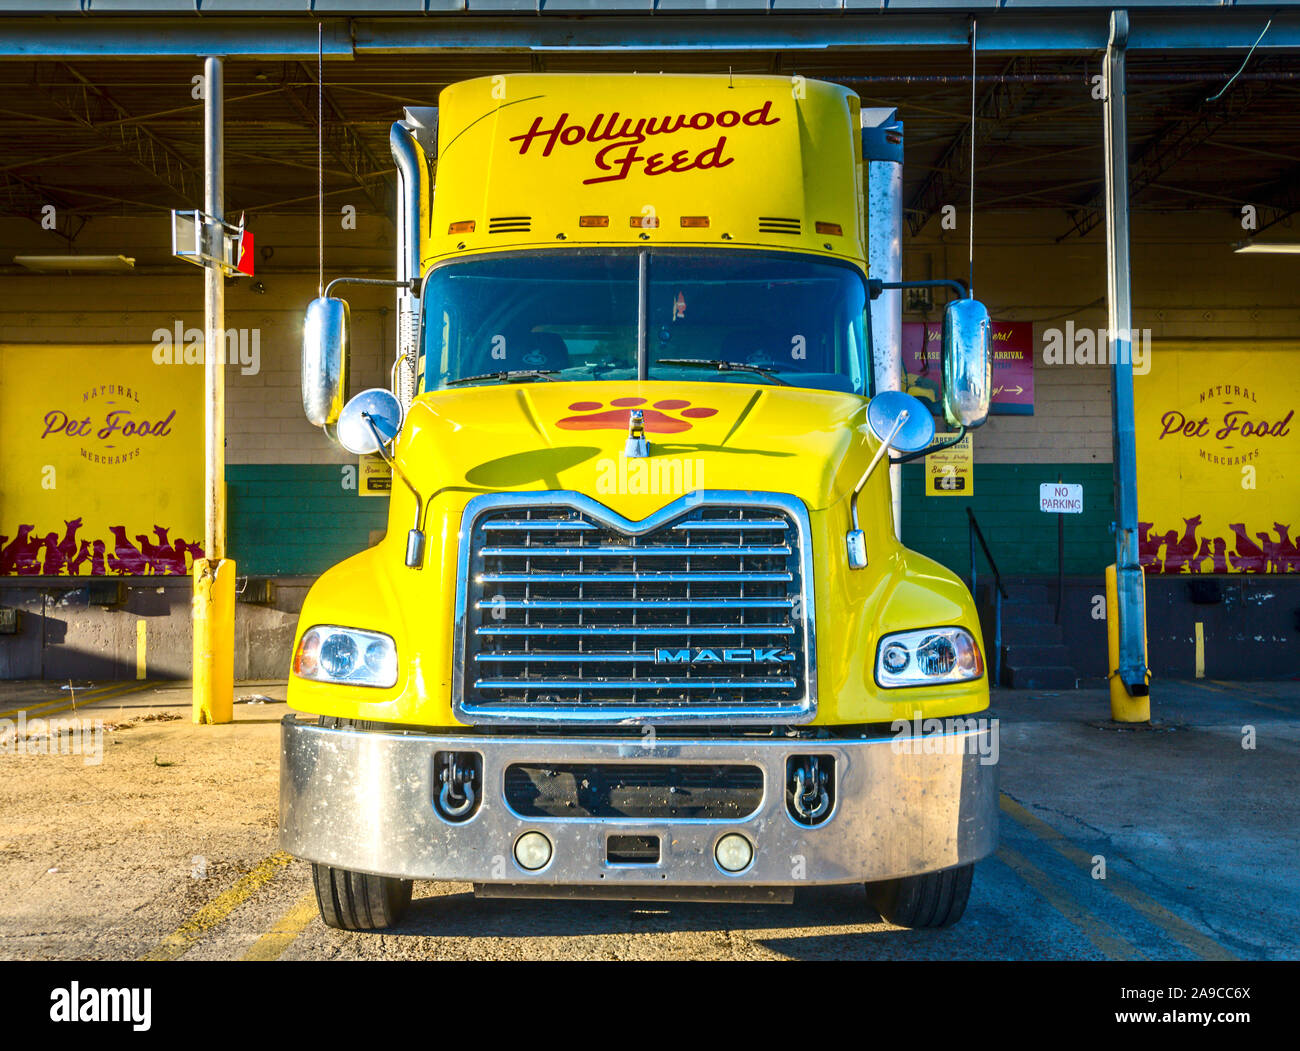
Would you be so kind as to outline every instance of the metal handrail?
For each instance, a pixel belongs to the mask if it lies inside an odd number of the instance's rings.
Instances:
[[[1001,581],[1000,572],[980,528],[973,510],[968,506],[966,510],[969,522],[970,580],[970,592],[975,596],[977,581],[976,552],[976,542],[977,538],[994,576],[994,601],[995,623],[991,682],[1001,686],[1002,599],[1010,597]]]

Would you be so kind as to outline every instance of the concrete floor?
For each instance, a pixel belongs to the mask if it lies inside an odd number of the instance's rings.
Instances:
[[[999,854],[978,864],[967,916],[949,931],[911,932],[889,927],[867,907],[861,888],[803,889],[792,906],[477,901],[466,885],[421,882],[402,927],[384,936],[329,931],[317,918],[307,865],[277,852],[278,722],[285,713],[283,682],[239,684],[235,724],[209,728],[191,724],[187,684],[98,684],[70,691],[52,683],[0,683],[0,718],[77,714],[103,722],[102,762],[86,755],[0,754],[0,956],[23,959],[325,959],[1300,959],[1300,682],[1234,683],[1160,682],[1153,689],[1154,728],[1119,730],[1109,724],[1105,692],[997,693],[992,714],[1001,718],[1002,827]]]

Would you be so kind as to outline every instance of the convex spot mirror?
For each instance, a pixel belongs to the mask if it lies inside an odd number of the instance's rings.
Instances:
[[[339,420],[346,396],[350,345],[350,313],[347,301],[330,297],[322,297],[314,300],[307,309],[303,331],[301,367],[301,382],[303,409],[308,422],[321,427],[329,427]]]
[[[992,350],[991,323],[988,312],[983,304],[973,299],[949,301],[944,314],[942,336],[944,411],[948,423],[954,427],[976,428],[984,423],[989,412],[992,393]]]
[[[917,451],[926,447],[932,442],[935,432],[934,420],[928,408],[917,397],[898,391],[884,391],[877,394],[868,405],[867,422],[873,434],[882,442],[888,442],[891,448],[907,453]],[[900,426],[899,422],[905,412],[907,416]]]
[[[403,420],[403,411],[397,398],[388,389],[372,388],[360,393],[350,400],[341,412],[337,424],[338,441],[348,451],[356,455],[366,455],[380,452],[382,442],[385,446],[399,434]]]

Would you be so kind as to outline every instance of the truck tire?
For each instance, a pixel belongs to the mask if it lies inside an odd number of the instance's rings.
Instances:
[[[314,863],[312,867],[314,889],[321,918],[326,925],[340,930],[357,931],[386,929],[399,921],[411,901],[413,881],[352,871]]]
[[[962,918],[969,897],[974,865],[973,863],[950,869],[866,885],[868,902],[887,922],[904,928],[938,928],[950,926]]]

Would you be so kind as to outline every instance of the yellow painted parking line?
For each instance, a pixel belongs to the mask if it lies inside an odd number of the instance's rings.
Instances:
[[[29,718],[36,717],[44,717],[92,705],[105,700],[113,699],[141,691],[154,685],[151,681],[122,683],[89,693],[81,694],[74,697],[62,697],[0,712],[0,717],[15,717],[21,712],[25,712]]]
[[[16,713],[23,710],[29,710],[54,704],[67,703],[74,698],[79,704],[84,700],[98,697],[125,688],[139,685],[134,682],[116,682],[109,685],[83,691],[76,690],[57,696],[17,705],[0,711],[0,715],[7,715]]]
[[[1046,900],[1060,914],[1110,960],[1128,960],[1145,959],[1140,952],[1104,921],[1079,904],[1059,887],[1044,873],[1011,847],[1003,845],[998,849],[997,856],[1024,882]]]
[[[259,889],[277,875],[294,859],[284,852],[276,852],[262,861],[227,890],[205,905],[147,953],[138,959],[146,961],[166,961],[178,958],[203,936],[224,920]]]
[[[1243,693],[1252,693],[1256,692],[1240,684],[1229,683],[1218,680],[1212,680],[1216,685],[1212,686],[1203,682],[1198,685],[1232,695],[1236,695],[1239,691]],[[1293,715],[1298,714],[1293,709],[1259,700],[1252,696],[1244,696],[1242,699],[1259,706]]]
[[[242,959],[253,961],[277,960],[303,930],[318,914],[318,906],[314,892],[308,892],[291,909],[278,919],[271,929],[254,943]]]
[[[1135,887],[1113,874],[1109,874],[1104,882],[1108,890],[1164,931],[1169,937],[1205,960],[1238,960],[1237,956],[1225,947],[1201,932]],[[1000,804],[1003,811],[1066,858],[1090,874],[1094,863],[1092,855],[1076,846],[1061,832],[1032,814],[1006,794],[1001,794]]]

